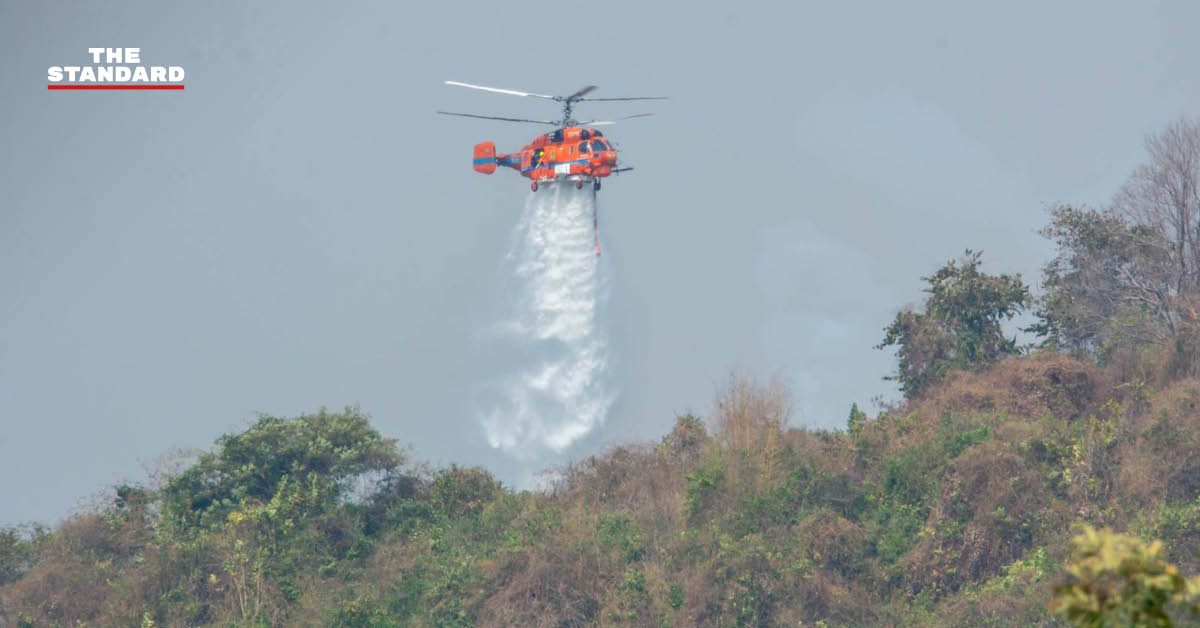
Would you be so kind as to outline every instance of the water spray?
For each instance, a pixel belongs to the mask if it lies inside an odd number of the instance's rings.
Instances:
[[[505,355],[516,363],[491,383],[481,420],[489,445],[528,460],[547,450],[558,454],[603,423],[615,396],[608,379],[609,347],[604,316],[609,294],[597,236],[596,195],[591,186],[579,190],[570,180],[544,185],[541,191],[529,195],[506,260],[505,272],[513,279],[513,310],[507,320],[494,329],[493,339],[508,348]]]

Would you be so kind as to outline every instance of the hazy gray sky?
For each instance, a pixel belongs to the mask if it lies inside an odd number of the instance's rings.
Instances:
[[[515,151],[539,130],[535,127],[434,116],[435,109],[538,118],[555,116],[551,103],[443,87],[445,78],[555,94],[597,83],[597,96],[669,94],[664,103],[586,103],[580,114],[601,117],[653,110],[661,115],[611,128],[635,173],[607,182],[600,197],[602,238],[611,266],[614,353],[620,396],[606,425],[552,464],[667,431],[678,411],[708,412],[714,388],[734,369],[788,377],[796,394],[795,425],[842,426],[849,406],[895,389],[879,379],[893,367],[891,356],[872,349],[896,309],[919,298],[920,278],[967,247],[984,250],[986,269],[1036,278],[1050,247],[1035,234],[1054,200],[1104,203],[1143,156],[1142,137],[1200,108],[1198,3],[652,3],[145,2],[71,3],[0,1],[0,522],[60,519],[80,498],[114,482],[144,480],[146,465],[173,448],[203,448],[263,412],[282,416],[358,402],[383,432],[413,445],[418,459],[486,465],[511,481],[519,468],[488,446],[467,398],[481,359],[475,335],[505,308],[498,269],[529,188],[508,170],[488,178],[470,171],[471,146],[487,138]],[[85,63],[93,46],[139,46],[144,64],[183,65],[188,75],[184,92],[47,92],[47,67]]]

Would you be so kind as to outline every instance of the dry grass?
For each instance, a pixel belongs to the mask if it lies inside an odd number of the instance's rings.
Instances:
[[[1113,392],[1112,378],[1102,370],[1056,353],[1040,352],[1026,357],[1008,358],[983,373],[951,372],[943,384],[934,387],[923,397],[907,407],[926,415],[939,416],[945,412],[1002,412],[1013,416],[1038,417],[1049,414],[1062,419],[1073,420],[1095,412]]]

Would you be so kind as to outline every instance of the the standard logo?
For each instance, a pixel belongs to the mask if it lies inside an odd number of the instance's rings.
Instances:
[[[50,66],[47,73],[48,90],[92,90],[99,89],[122,90],[183,90],[184,68],[180,66],[141,66],[141,48],[126,47],[122,48],[87,48],[93,65],[77,66]]]

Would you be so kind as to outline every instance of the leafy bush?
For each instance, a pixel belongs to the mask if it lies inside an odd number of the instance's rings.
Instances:
[[[1174,566],[1163,559],[1161,542],[1144,543],[1138,538],[1093,528],[1085,525],[1080,534],[1071,540],[1075,559],[1065,567],[1071,580],[1055,587],[1051,609],[1077,626],[1170,626],[1174,624],[1174,616],[1187,611],[1194,615],[1200,611],[1196,601],[1200,593],[1200,575],[1186,580]]]

